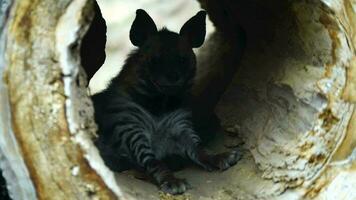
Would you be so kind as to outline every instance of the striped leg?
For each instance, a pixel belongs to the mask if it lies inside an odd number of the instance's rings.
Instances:
[[[161,139],[163,134],[169,134],[171,144],[165,148],[171,151],[170,147],[174,147],[178,151],[174,153],[178,153],[184,157],[188,158],[205,169],[210,171],[213,170],[225,170],[232,166],[236,164],[239,159],[241,158],[241,154],[237,151],[227,152],[219,154],[212,155],[207,153],[201,145],[200,146],[201,141],[199,137],[195,132],[192,124],[191,115],[189,111],[183,110],[178,110],[171,113],[164,117],[160,123],[159,127],[166,131],[160,135]]]
[[[144,132],[140,132],[135,129],[135,131],[127,132],[124,133],[123,141],[127,146],[133,158],[141,168],[145,169],[146,172],[153,177],[153,178],[159,186],[162,191],[173,194],[180,194],[186,191],[189,187],[186,181],[182,179],[175,178],[172,172],[168,169],[164,163],[156,159],[151,147],[150,148],[150,143]]]
[[[235,150],[218,154],[210,154],[201,146],[200,142],[201,141],[196,138],[196,134],[193,133],[189,134],[190,138],[190,140],[185,141],[185,153],[188,158],[192,161],[205,169],[209,171],[216,170],[225,170],[231,167],[237,163],[237,161],[241,159],[241,154],[239,151]]]
[[[116,120],[112,123],[114,126],[114,133],[110,138],[111,146],[118,146],[125,151],[130,159],[138,168],[143,169],[151,176],[159,186],[162,191],[173,194],[179,194],[185,192],[189,186],[184,180],[175,178],[173,174],[166,166],[163,162],[158,160],[152,148],[152,145],[158,145],[152,143],[152,135],[156,129],[155,122],[148,112],[147,112],[142,108],[136,105],[133,106],[126,104],[124,112],[114,113],[115,117],[110,118]]]

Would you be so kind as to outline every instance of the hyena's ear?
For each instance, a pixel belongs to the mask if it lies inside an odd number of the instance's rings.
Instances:
[[[193,49],[201,46],[203,43],[205,38],[206,30],[205,24],[206,12],[204,11],[199,11],[196,15],[189,19],[183,26],[180,31],[180,35],[187,39]]]
[[[145,41],[152,35],[157,32],[157,28],[154,22],[150,16],[142,9],[138,9],[136,12],[136,17],[131,27],[130,34],[130,39],[133,45],[138,46],[138,47],[142,46]]]

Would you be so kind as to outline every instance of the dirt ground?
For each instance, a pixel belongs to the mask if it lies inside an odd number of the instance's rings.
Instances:
[[[187,167],[186,169],[176,172],[176,176],[180,178],[186,178],[193,188],[189,190],[183,195],[174,196],[160,192],[156,186],[146,181],[137,178],[137,172],[129,171],[117,174],[117,182],[122,187],[123,191],[131,195],[139,200],[158,200],[156,199],[165,200],[224,200],[247,199],[267,199],[283,191],[278,191],[281,187],[269,180],[262,180],[262,175],[257,168],[250,153],[246,150],[244,146],[241,145],[237,147],[243,154],[243,158],[233,167],[223,172],[208,172],[194,166]],[[209,150],[216,152],[226,151],[230,149],[223,147],[228,141],[231,146],[231,141],[236,139],[228,137],[224,139],[220,138],[214,144],[210,145]],[[241,144],[241,141],[237,141],[238,139],[233,143],[237,144]],[[258,192],[258,193],[263,195],[256,196],[253,194]],[[258,183],[257,186],[254,182]]]

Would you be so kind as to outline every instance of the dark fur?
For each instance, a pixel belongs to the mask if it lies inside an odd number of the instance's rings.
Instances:
[[[179,34],[163,29],[158,31],[153,21],[144,10],[137,10],[136,18],[131,28],[130,37],[132,43],[139,47],[128,58],[120,74],[113,79],[106,90],[92,97],[95,108],[95,118],[99,128],[99,138],[96,143],[105,162],[112,170],[119,171],[133,168],[143,170],[150,175],[163,191],[174,194],[182,193],[189,188],[189,184],[184,180],[175,178],[165,161],[178,157],[188,159],[202,167],[208,170],[224,170],[235,164],[240,157],[237,152],[226,153],[215,155],[208,155],[201,146],[199,137],[193,129],[191,110],[189,105],[190,91],[193,84],[196,68],[196,58],[192,49],[202,45],[205,37],[205,12],[201,11],[184,24]]]

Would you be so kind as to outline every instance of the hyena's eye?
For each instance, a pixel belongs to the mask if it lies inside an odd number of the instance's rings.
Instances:
[[[152,59],[150,64],[150,68],[149,66],[150,70],[156,71],[159,70],[160,66],[160,61],[157,59]]]
[[[187,59],[184,57],[179,57],[177,60],[177,62],[181,65],[186,65],[187,63]]]
[[[187,60],[183,57],[179,57],[178,60],[180,63],[185,63],[186,61]]]
[[[152,59],[151,62],[152,65],[154,65],[158,64],[157,59]]]

